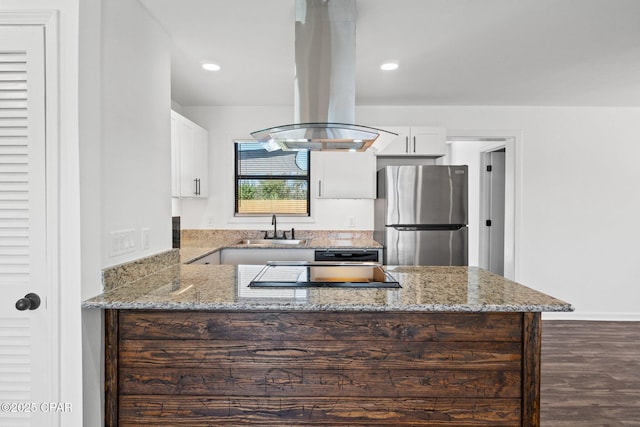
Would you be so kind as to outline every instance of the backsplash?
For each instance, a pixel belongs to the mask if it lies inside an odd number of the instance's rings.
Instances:
[[[264,237],[264,230],[201,229],[186,229],[181,231],[181,247],[204,247],[217,246],[219,242],[229,242],[238,241],[244,239],[259,239]],[[373,230],[301,230],[295,229],[295,237],[305,239],[349,240],[373,239]]]
[[[122,264],[106,268],[102,272],[102,281],[103,291],[107,291],[112,290],[121,286],[135,281],[173,265],[179,264],[180,260],[180,253],[178,249],[171,249],[171,250],[129,262]]]
[[[205,247],[218,246],[225,243],[242,240],[243,239],[253,239],[263,237],[263,232],[256,230],[240,230],[218,229],[183,229],[181,232],[181,247]]]

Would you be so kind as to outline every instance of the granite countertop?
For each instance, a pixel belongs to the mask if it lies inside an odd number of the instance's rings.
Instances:
[[[83,308],[114,309],[161,309],[239,311],[271,310],[334,311],[413,311],[466,312],[517,312],[572,311],[573,307],[569,304],[476,267],[384,266],[388,273],[400,283],[401,289],[338,289],[332,288],[263,289],[249,288],[248,283],[261,270],[262,266],[242,265],[215,265],[177,264],[83,302]],[[184,260],[190,250],[201,252],[211,248],[191,248],[181,255]]]
[[[181,263],[188,263],[217,251],[224,249],[309,249],[382,249],[382,245],[373,239],[335,236],[327,237],[299,237],[308,241],[306,244],[302,245],[265,244],[258,247],[240,243],[242,239],[223,237],[216,239],[209,239],[205,246],[197,247],[184,247],[180,249]]]

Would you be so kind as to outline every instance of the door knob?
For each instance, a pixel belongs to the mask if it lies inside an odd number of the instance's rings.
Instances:
[[[37,294],[33,293],[28,293],[25,297],[18,300],[15,305],[16,308],[21,311],[28,310],[34,310],[39,307],[41,303],[41,299]]]

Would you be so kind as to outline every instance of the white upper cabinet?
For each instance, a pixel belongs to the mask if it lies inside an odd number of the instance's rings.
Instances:
[[[171,116],[172,171],[172,197],[206,198],[208,194],[208,131],[176,112],[172,111]]]
[[[379,128],[399,134],[386,145],[379,148],[376,154],[379,156],[421,156],[440,157],[447,154],[446,147],[446,129],[439,127],[387,127],[383,126]]]
[[[317,198],[332,199],[375,199],[376,162],[374,154],[370,152],[342,152],[320,151],[311,153],[311,167],[314,189],[312,189]]]

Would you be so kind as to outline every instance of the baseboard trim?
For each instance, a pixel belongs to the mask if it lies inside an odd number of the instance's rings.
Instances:
[[[575,313],[577,312],[570,313],[566,313],[546,312],[542,314],[542,320],[570,320],[593,321],[640,321],[640,313],[591,313],[585,312]]]

